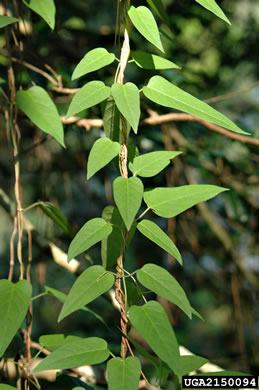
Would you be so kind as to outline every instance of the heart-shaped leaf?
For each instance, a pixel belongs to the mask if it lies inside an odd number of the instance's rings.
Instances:
[[[40,362],[37,367],[32,370],[32,374],[33,373],[54,369],[65,369],[82,366],[83,365],[88,365],[101,363],[107,359],[109,355],[109,350],[108,350],[106,341],[100,338],[95,337],[91,337],[85,339],[75,340],[61,346],[54,351]]]
[[[138,388],[140,376],[141,369],[141,365],[139,360],[135,357],[129,357],[124,359],[118,358],[113,358],[109,360],[107,366],[108,386],[109,390],[137,390]]]
[[[180,69],[180,67],[174,63],[170,61],[165,58],[152,54],[142,52],[133,51],[131,54],[135,62],[140,68],[149,69],[157,69],[155,70],[162,69]]]
[[[17,92],[16,97],[16,103],[19,109],[23,111],[30,119],[34,124],[38,126],[41,130],[48,134],[52,135],[63,147],[64,145],[64,135],[63,126],[59,115],[56,107],[54,103],[51,99],[46,91],[42,88],[38,86],[34,86],[29,89],[25,91],[21,90]]]
[[[143,185],[140,179],[133,177],[129,178],[117,177],[113,183],[114,199],[117,206],[119,210],[125,224],[128,230],[129,230],[140,207],[142,199],[143,193]]]
[[[155,301],[150,301],[146,304],[141,306],[131,306],[129,310],[129,317],[132,324],[149,345],[159,358],[165,362],[177,375],[181,375],[181,364],[178,343],[172,327],[164,310],[161,304]]]
[[[23,2],[26,6],[32,10],[44,19],[45,21],[50,27],[53,30],[55,26],[55,17],[56,9],[55,5],[54,0],[23,0]]]
[[[177,187],[163,188],[159,187],[149,191],[144,192],[144,200],[149,208],[153,210],[156,214],[162,217],[169,218],[176,216],[184,211],[200,202],[208,200],[214,197],[222,192],[227,191],[227,189],[219,186],[198,184],[199,185],[189,185]]]
[[[80,309],[107,291],[111,288],[114,282],[114,276],[110,273],[105,270],[102,266],[96,265],[88,268],[77,278],[64,302],[62,309],[58,318],[58,322],[73,312]]]
[[[85,251],[95,244],[108,236],[112,231],[112,226],[103,219],[101,218],[94,218],[84,224],[83,226],[76,235],[72,241],[69,247],[68,254],[68,261],[72,260],[76,256],[81,253]]]
[[[87,181],[98,171],[105,166],[115,157],[120,153],[121,147],[118,142],[112,142],[109,138],[99,138],[94,144],[91,149],[88,160],[87,169]]]
[[[192,316],[192,310],[191,306],[183,289],[177,281],[168,271],[161,267],[157,265],[153,264],[145,264],[141,269],[137,271],[137,277],[140,283],[147,288],[164,298],[175,304],[185,312],[190,319]]]
[[[127,120],[132,127],[135,133],[137,133],[140,115],[140,104],[139,91],[135,84],[131,83],[122,84],[118,83],[114,83],[112,86],[112,95],[115,101],[116,105],[118,109],[121,113]]]
[[[190,114],[202,119],[223,127],[237,133],[244,134],[249,134],[237,126],[228,118],[205,103],[199,100],[168,81],[160,76],[154,76],[149,81],[148,85],[143,88],[143,92],[146,97],[152,101],[161,105],[179,110]]]
[[[28,309],[31,297],[32,291],[32,287],[30,283],[26,280],[22,280],[16,283],[13,283],[7,280],[3,279],[0,282],[0,295],[1,299],[0,304],[0,326],[1,330],[0,335],[0,357],[2,357],[5,351],[15,335],[25,317],[26,313]]]
[[[110,53],[104,48],[95,48],[87,53],[79,63],[76,67],[72,75],[72,80],[74,80],[80,77],[89,73],[97,70],[110,64],[114,61],[115,57],[114,53]]]
[[[105,84],[101,81],[91,81],[83,86],[75,95],[72,100],[67,113],[67,118],[78,113],[103,101],[110,96],[110,87],[105,86]]]
[[[151,177],[157,174],[167,166],[170,162],[170,160],[181,154],[181,152],[175,151],[155,151],[138,156],[134,158],[133,163],[129,162],[129,167],[132,173],[139,176],[146,177]]]
[[[177,261],[181,264],[182,264],[182,258],[180,253],[177,248],[173,242],[163,230],[157,225],[153,222],[148,220],[142,220],[141,222],[137,224],[137,228],[142,234],[155,243],[174,257],[175,257]]]
[[[8,25],[19,21],[19,19],[8,16],[2,15],[0,15],[0,28],[2,28]]]
[[[216,0],[194,0],[208,10],[229,24],[231,24],[229,20],[226,16],[222,10],[217,4],[215,1]]]
[[[144,6],[140,6],[136,8],[133,6],[131,6],[128,11],[128,14],[132,22],[135,27],[146,39],[163,52],[164,51],[160,37],[159,31],[154,17],[152,13],[148,8]]]

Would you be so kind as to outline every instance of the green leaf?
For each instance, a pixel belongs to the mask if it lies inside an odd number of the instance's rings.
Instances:
[[[150,360],[156,368],[160,368],[159,367],[161,364],[161,360],[156,357],[155,357],[150,353],[147,350],[147,349],[140,344],[128,334],[127,333],[127,338],[140,354],[148,360]]]
[[[50,27],[53,30],[55,26],[55,16],[56,10],[54,0],[23,0],[23,2],[26,6],[32,10],[44,19],[45,21]]]
[[[55,289],[48,286],[44,286],[46,292],[50,295],[54,296],[62,302],[64,303],[67,297],[67,295]],[[80,309],[91,314],[92,315],[103,324],[107,327],[108,327],[106,323],[103,319],[102,317],[92,310],[87,307],[81,307]]]
[[[203,321],[204,321],[204,319],[197,310],[192,307],[191,310],[192,308],[192,314],[193,314],[197,317]]]
[[[140,207],[142,199],[143,193],[143,185],[140,179],[133,177],[129,178],[119,177],[114,180],[113,184],[114,198],[116,204],[119,210],[128,231],[129,230]]]
[[[0,390],[16,390],[18,389],[14,387],[6,384],[0,384]]]
[[[164,298],[171,302],[175,304],[190,318],[192,317],[192,313],[191,306],[185,293],[182,287],[177,281],[168,271],[161,267],[157,265],[153,264],[145,264],[142,268],[137,271],[137,277],[139,282],[147,288]]]
[[[122,84],[118,83],[114,83],[112,86],[112,95],[115,101],[117,108],[126,119],[132,127],[135,133],[137,133],[140,115],[140,102],[139,91],[135,84],[131,83]]]
[[[195,0],[195,1],[214,14],[226,22],[231,25],[230,21],[229,20],[226,16],[222,10],[217,4],[215,1],[216,0]]]
[[[70,291],[66,299],[58,318],[58,322],[73,312],[83,307],[107,291],[111,288],[114,282],[114,276],[106,271],[102,266],[96,265],[88,268],[77,278]]]
[[[87,169],[87,181],[98,171],[105,166],[115,157],[120,154],[121,147],[118,142],[112,142],[109,138],[99,138],[94,144],[91,149],[88,160]]]
[[[80,77],[89,73],[97,70],[106,66],[107,65],[111,64],[115,59],[115,55],[113,53],[109,53],[105,48],[95,48],[87,53],[79,63],[76,67],[72,75],[72,80],[74,80]]]
[[[74,231],[67,219],[59,209],[53,205],[51,203],[47,202],[40,201],[39,206],[46,215],[55,223],[67,234],[71,237],[75,236],[74,235]]]
[[[12,17],[1,15],[0,18],[0,28],[2,28],[8,25],[19,21],[19,19]]]
[[[156,55],[143,52],[132,51],[131,54],[135,62],[140,68],[149,69],[157,69],[155,70],[162,69],[181,69],[179,66],[172,62],[162,57]]]
[[[111,224],[113,227],[112,233],[106,238],[102,240],[101,253],[103,267],[106,269],[110,269],[112,267],[116,264],[118,258],[121,254],[124,242],[124,232],[125,228],[124,223],[120,214],[117,208],[113,206],[108,206],[103,209],[102,217],[106,222]]]
[[[200,202],[208,200],[223,192],[228,190],[222,187],[211,185],[199,184],[197,185],[189,185],[177,187],[163,188],[158,187],[152,190],[144,192],[144,200],[148,207],[154,211],[158,215],[162,217],[169,218],[173,217],[179,214],[195,205]]]
[[[141,365],[139,360],[135,357],[129,357],[124,359],[120,358],[113,358],[109,360],[107,366],[108,386],[108,390],[137,390],[139,382],[141,370]]]
[[[182,264],[182,258],[180,253],[177,248],[173,242],[163,230],[157,225],[153,222],[148,220],[142,220],[141,222],[137,224],[137,228],[142,234],[155,243],[174,257],[175,257],[177,261],[181,264]]]
[[[19,109],[23,111],[25,115],[44,132],[51,135],[64,147],[64,132],[62,123],[56,107],[54,103],[51,99],[46,91],[42,88],[38,86],[34,86],[29,89],[25,91],[21,90],[17,92],[16,99],[16,103]]]
[[[44,335],[40,336],[39,341],[40,344],[44,347],[50,350],[50,351],[54,351],[55,350],[61,346],[66,344],[72,341],[77,340],[81,340],[82,338],[77,336],[60,334],[52,334],[48,335]]]
[[[69,247],[68,254],[68,261],[72,260],[76,256],[86,251],[95,244],[108,236],[112,231],[112,227],[110,224],[106,223],[104,219],[100,218],[94,218],[85,223],[76,235],[72,241]]]
[[[145,295],[149,292],[137,283],[133,283],[133,282],[127,279],[126,278],[125,284],[126,282],[127,300],[127,302],[128,306],[132,306],[137,304],[143,297]]]
[[[120,125],[120,113],[118,109],[112,96],[109,96],[107,100],[103,117],[103,128],[104,126],[105,135],[113,141],[118,141],[116,142],[122,143],[122,137]]]
[[[144,6],[140,6],[137,8],[131,6],[128,11],[128,14],[132,22],[135,27],[146,39],[163,52],[164,51],[160,37],[159,31],[154,17],[152,13],[148,8]]]
[[[3,279],[0,282],[0,326],[1,330],[0,335],[0,357],[2,357],[5,351],[14,337],[22,322],[25,317],[26,313],[28,309],[31,297],[32,292],[32,288],[30,283],[26,280],[22,280],[16,283],[13,283],[7,280]]]
[[[151,177],[157,174],[167,166],[170,164],[170,160],[182,153],[178,151],[157,151],[153,152],[147,153],[146,154],[138,156],[134,158],[133,163],[129,163],[129,167],[132,173],[139,176],[144,177]]]
[[[155,11],[162,21],[164,21],[169,27],[169,20],[166,12],[164,8],[163,4],[161,0],[146,0],[147,2],[154,11]]]
[[[179,110],[190,114],[202,119],[223,127],[237,133],[244,134],[249,134],[241,129],[225,116],[214,109],[207,104],[199,100],[176,86],[160,76],[154,76],[149,80],[148,85],[143,88],[143,92],[146,97],[152,101],[163,106]]]
[[[185,355],[180,357],[181,361],[182,372],[181,375],[186,375],[189,373],[198,369],[208,362],[209,361],[205,358],[199,356],[193,355]]]
[[[103,101],[109,97],[111,89],[105,85],[102,81],[91,81],[83,86],[74,96],[68,110],[67,118],[78,113]]]
[[[132,324],[149,345],[159,358],[165,362],[177,375],[181,375],[181,364],[178,344],[173,329],[163,308],[162,305],[155,301],[149,301],[148,303],[142,306],[132,306],[129,310],[129,317]]]
[[[66,369],[70,368],[77,367],[84,365],[98,364],[104,361],[108,358],[109,354],[106,341],[100,338],[94,337],[84,339],[76,340],[61,346],[54,351],[39,363],[37,367],[33,369],[32,373],[34,373],[52,369]]]

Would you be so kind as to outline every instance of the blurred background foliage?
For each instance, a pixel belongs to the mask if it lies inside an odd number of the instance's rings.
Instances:
[[[126,264],[127,270],[132,271],[146,262],[155,262],[167,268],[182,284],[192,304],[204,316],[205,322],[195,318],[191,322],[176,308],[163,302],[180,342],[194,353],[204,356],[226,369],[241,370],[259,374],[259,353],[258,349],[259,321],[258,277],[259,269],[259,164],[258,146],[239,142],[210,131],[199,123],[189,122],[170,122],[162,125],[141,125],[137,136],[131,135],[131,142],[136,143],[141,153],[157,150],[174,149],[184,152],[161,174],[144,182],[147,187],[184,185],[190,183],[208,183],[228,187],[230,191],[167,222],[153,215],[148,215],[168,232],[182,253],[184,265],[180,267],[172,258],[137,233],[129,248]],[[153,74],[160,74],[200,99],[205,99],[239,91],[243,92],[212,103],[213,107],[223,112],[254,137],[259,139],[259,77],[258,58],[259,36],[259,2],[249,0],[224,0],[218,2],[232,22],[231,27],[205,10],[192,0],[163,0],[172,29],[160,23],[160,28],[169,38],[162,36],[167,58],[179,65],[182,70],[145,71],[130,63],[126,71],[126,80],[134,82],[142,87]],[[19,120],[21,135],[19,147],[23,208],[39,200],[51,202],[62,211],[76,231],[90,218],[99,217],[107,204],[112,204],[111,183],[118,173],[112,163],[87,182],[86,167],[90,149],[94,141],[105,133],[102,128],[85,129],[74,124],[65,126],[65,139],[66,149],[62,149],[55,140],[46,137],[21,114]],[[105,47],[119,56],[119,48],[114,46],[116,11],[116,1],[56,0],[56,29],[52,32],[44,21],[20,4],[19,16],[24,19],[15,35],[22,44],[22,51],[18,51],[12,39],[12,56],[26,61],[46,71],[45,64],[50,65],[62,78],[64,87],[77,88],[94,79],[101,79],[111,86],[116,68],[115,64],[71,82],[73,69],[86,52],[96,47]],[[33,208],[25,214],[34,225],[37,233],[33,234],[33,258],[32,277],[35,295],[44,291],[44,284],[67,293],[76,277],[53,262],[48,240],[66,251],[71,239],[45,215],[40,208]],[[37,341],[40,334],[57,333],[107,337],[106,327],[88,312],[76,312],[57,325],[56,321],[61,305],[54,297],[44,297],[34,302],[33,338]],[[0,187],[14,203],[14,172],[11,142],[5,128],[3,108],[0,112]],[[48,89],[61,115],[65,114],[72,95],[55,92],[51,84],[41,75],[15,62],[14,67],[17,88],[30,86],[34,83]],[[110,329],[108,340],[115,353],[119,352],[120,333],[117,328],[119,315],[108,299],[100,298],[88,306],[103,316]],[[9,265],[9,243],[14,223],[4,208],[0,206],[0,273],[2,278],[7,278]],[[0,40],[0,80],[2,89],[7,93],[6,38],[1,29]],[[132,29],[131,34],[131,49],[161,54]],[[82,268],[91,260],[96,264],[101,263],[100,246],[96,244],[82,260]],[[158,107],[143,99],[142,120],[146,117],[148,107],[162,114],[170,112],[167,108]],[[83,118],[102,118],[102,106],[81,113]],[[10,1],[9,10],[14,16],[18,16],[12,5]],[[24,259],[27,255],[27,241],[24,237]],[[135,0],[134,5],[142,5],[143,1]],[[1,94],[1,107],[6,102]],[[18,277],[18,265],[14,276]],[[152,369],[147,374],[152,377]]]

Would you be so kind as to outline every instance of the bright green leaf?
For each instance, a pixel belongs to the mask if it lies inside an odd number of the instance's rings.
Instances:
[[[101,81],[91,81],[83,86],[74,96],[68,110],[67,118],[78,113],[103,101],[110,96],[110,87],[105,86],[105,84]]]
[[[19,19],[7,16],[1,15],[0,18],[0,28],[2,28],[8,25],[19,21]]]
[[[163,52],[164,51],[160,37],[159,31],[154,17],[152,13],[148,8],[144,6],[140,6],[137,8],[131,6],[128,11],[128,14],[132,22],[135,27],[146,39]]]
[[[87,169],[87,179],[89,179],[98,171],[105,166],[115,157],[120,153],[121,147],[118,142],[112,142],[109,138],[99,138],[94,144],[91,149],[88,160]]]
[[[138,388],[140,376],[141,369],[141,365],[139,360],[135,357],[129,357],[124,359],[120,358],[113,358],[109,360],[107,366],[108,386],[108,390],[137,390]]]
[[[125,228],[124,223],[120,214],[117,208],[113,206],[108,206],[103,209],[102,217],[105,221],[113,226],[113,230],[111,234],[106,238],[102,240],[101,253],[103,267],[106,269],[109,269],[116,264],[118,258],[121,254],[124,243],[124,232]]]
[[[62,123],[56,107],[54,103],[51,99],[46,91],[42,88],[38,86],[34,86],[29,89],[25,91],[21,90],[17,92],[16,99],[16,103],[19,109],[25,113],[35,125],[37,125],[40,129],[46,133],[51,135],[64,147],[64,132]]]
[[[193,317],[192,316],[192,312],[190,304],[186,295],[182,287],[177,281],[168,271],[161,267],[157,265],[153,264],[145,264],[142,268],[137,271],[137,276],[138,280],[142,285],[164,298],[175,304],[182,310],[186,313],[189,318]]]
[[[74,235],[74,232],[72,227],[69,223],[67,219],[59,209],[55,206],[48,202],[46,202],[40,201],[39,206],[46,215],[55,223],[66,233],[71,237],[75,236]]]
[[[181,264],[182,264],[182,260],[181,255],[177,248],[173,242],[163,230],[157,225],[153,222],[148,220],[142,220],[141,222],[137,224],[137,228],[142,234],[155,243],[174,257],[175,257],[177,261]]]
[[[117,206],[119,210],[125,224],[128,230],[129,230],[140,207],[142,199],[143,193],[143,185],[140,179],[133,177],[129,178],[117,177],[113,183],[114,199]]]
[[[2,357],[5,351],[15,335],[21,324],[27,312],[31,298],[32,290],[31,284],[27,280],[22,280],[16,283],[13,283],[7,280],[3,279],[0,282],[0,326],[1,330],[0,335],[0,357]]]
[[[14,387],[6,384],[0,384],[0,390],[16,390],[18,389]]]
[[[132,306],[129,310],[129,317],[132,324],[149,345],[159,358],[165,362],[177,375],[181,375],[181,364],[178,344],[173,329],[163,308],[162,305],[155,301],[150,301],[146,304],[141,306]]]
[[[231,24],[229,20],[226,16],[222,10],[217,4],[215,1],[216,0],[194,0],[208,10],[229,24]]]
[[[110,224],[106,223],[104,219],[100,218],[94,218],[85,223],[76,235],[72,241],[69,247],[68,254],[68,261],[69,261],[81,253],[84,252],[95,244],[108,236],[112,231],[112,227]]]
[[[36,13],[43,18],[50,27],[53,30],[55,26],[55,16],[56,10],[54,0],[22,0],[25,5]]]
[[[135,84],[129,82],[125,84],[115,83],[112,86],[112,95],[115,101],[116,105],[121,113],[127,120],[132,127],[135,133],[137,133],[140,115],[140,102],[139,91]]]
[[[173,217],[179,214],[195,205],[200,202],[209,200],[217,195],[222,192],[226,191],[227,189],[222,187],[211,185],[189,185],[177,187],[161,188],[159,187],[144,193],[144,200],[149,208],[153,210],[156,214],[162,217],[169,218]]]
[[[186,375],[189,373],[198,369],[208,362],[209,361],[205,358],[199,356],[193,355],[185,355],[180,357],[181,361],[182,372],[181,375]]]
[[[72,341],[58,348],[40,362],[37,367],[33,369],[32,373],[34,373],[52,369],[65,369],[69,368],[78,367],[84,365],[98,364],[104,361],[108,358],[109,354],[106,341],[100,338],[94,337]]]
[[[169,24],[169,20],[166,12],[164,8],[163,4],[161,0],[146,0],[147,2],[154,11],[155,11],[162,21],[164,21],[168,26]]]
[[[143,88],[143,92],[146,97],[157,104],[179,110],[195,116],[202,119],[223,127],[237,133],[244,134],[249,134],[242,130],[237,126],[228,118],[211,107],[207,104],[199,100],[176,86],[160,76],[154,76],[149,81],[148,85]]]
[[[81,339],[83,339],[77,336],[60,334],[51,334],[49,335],[44,335],[40,336],[39,341],[40,344],[44,347],[51,351],[53,351],[60,347],[61,346],[66,344],[72,341]]]
[[[170,162],[170,160],[182,153],[178,151],[155,151],[138,156],[134,158],[133,163],[129,163],[129,167],[132,173],[139,176],[144,177],[151,177],[157,174],[167,166]]]
[[[131,54],[135,62],[140,68],[149,69],[179,69],[181,68],[174,63],[162,57],[156,55],[143,52],[132,51]]]
[[[73,312],[83,307],[107,291],[111,288],[114,282],[114,276],[106,271],[102,266],[96,265],[88,268],[77,278],[70,291],[66,299],[58,318],[58,322]]]
[[[110,64],[114,61],[115,57],[114,53],[110,53],[104,48],[95,48],[87,53],[79,63],[76,67],[72,75],[72,80],[74,80],[84,75],[97,70]]]

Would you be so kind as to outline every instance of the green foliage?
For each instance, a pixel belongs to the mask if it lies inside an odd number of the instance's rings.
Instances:
[[[56,349],[39,363],[36,368],[34,368],[32,372],[35,373],[51,369],[65,369],[73,367],[77,367],[82,365],[91,364],[96,364],[100,363],[104,361],[109,357],[109,353],[106,341],[100,338],[94,337],[88,337],[90,338],[75,340],[60,346]]]
[[[136,8],[132,5],[128,11],[128,14],[132,22],[135,27],[139,32],[146,39],[163,52],[164,52],[163,46],[160,37],[159,31],[156,22],[152,13],[148,8],[144,6],[140,6]]]
[[[153,264],[145,264],[142,268],[137,271],[137,277],[139,282],[144,286],[162,297],[175,304],[183,310],[188,316],[191,320],[192,315],[191,308],[190,304],[183,289],[173,276],[169,272],[163,268],[157,265]]]
[[[6,349],[12,340],[21,324],[27,312],[31,297],[32,292],[32,288],[30,283],[26,280],[22,280],[16,283],[12,283],[7,280],[2,279],[0,282],[0,295],[1,299],[0,310],[0,324],[1,328],[0,337],[0,357],[2,357]]]
[[[212,198],[222,192],[226,191],[228,189],[212,185],[190,185],[174,188],[157,188],[144,192],[144,200],[150,210],[151,208],[153,212],[162,217],[169,218],[176,216],[184,211],[200,202],[208,200]]]
[[[100,218],[95,218],[83,224],[84,225],[76,235],[72,241],[69,247],[68,252],[68,261],[72,260],[76,256],[87,250],[98,242],[102,240],[108,236],[112,231],[112,226],[108,223],[106,223],[104,219]]]
[[[23,111],[29,118],[33,123],[37,125],[40,129],[46,133],[51,135],[64,147],[64,135],[63,126],[59,115],[56,107],[52,100],[44,89],[38,86],[34,86],[26,91],[21,90],[17,92],[16,99],[16,103],[19,109]]]
[[[177,87],[165,79],[160,76],[153,76],[149,81],[148,85],[143,88],[143,92],[146,97],[152,101],[161,105],[179,110],[185,112],[203,119],[215,124],[226,128],[232,131],[242,134],[248,134],[237,126],[230,120],[220,113],[215,110],[211,107],[205,103],[199,100]]]
[[[0,28],[2,28],[8,25],[19,21],[19,19],[7,16],[1,15],[0,16]]]
[[[102,48],[97,48],[88,52],[79,63],[76,67],[72,75],[72,80],[74,80],[83,76],[89,73],[97,70],[110,64],[114,61],[115,57],[114,53],[109,53],[106,49]]]
[[[137,390],[139,382],[140,376],[141,367],[140,362],[136,357],[129,357],[125,359],[117,358],[110,359],[107,365],[108,385],[109,390]]]
[[[168,59],[142,51],[130,51],[130,27],[131,23],[142,36],[159,50],[164,52],[158,26],[152,11],[169,27],[169,18],[161,0],[146,0],[152,10],[142,5],[136,7],[125,0],[123,19],[125,28],[120,60],[112,82],[110,77],[87,82],[75,94],[68,108],[66,119],[101,103],[101,110],[94,108],[95,112],[102,113],[104,134],[93,143],[88,155],[87,179],[91,178],[103,168],[114,160],[118,169],[108,182],[106,195],[109,200],[113,198],[116,205],[103,206],[102,217],[88,220],[76,234],[68,220],[59,209],[50,203],[40,201],[28,207],[27,211],[37,204],[46,215],[72,239],[68,249],[67,262],[101,242],[101,258],[92,260],[92,265],[83,270],[84,262],[76,271],[76,279],[67,295],[55,288],[45,286],[45,293],[34,296],[33,300],[45,295],[51,295],[63,303],[57,322],[61,322],[65,318],[78,310],[92,314],[106,326],[105,338],[111,341],[112,333],[105,323],[104,317],[86,306],[104,294],[106,299],[114,285],[115,295],[114,306],[119,305],[122,342],[120,358],[110,351],[106,340],[98,337],[80,337],[61,333],[41,335],[39,339],[40,345],[52,352],[41,361],[31,374],[54,369],[60,370],[103,363],[112,355],[107,364],[108,390],[138,390],[142,369],[140,355],[151,362],[156,371],[156,378],[160,385],[171,375],[180,380],[181,376],[198,369],[206,363],[207,359],[196,355],[180,356],[179,347],[173,327],[163,306],[155,300],[147,301],[148,294],[153,293],[176,305],[191,319],[193,314],[202,319],[200,315],[191,305],[181,284],[163,267],[165,262],[158,260],[159,265],[146,263],[147,259],[141,259],[143,266],[136,269],[135,262],[128,262],[129,247],[137,229],[140,233],[176,259],[182,265],[182,256],[171,238],[154,221],[141,218],[150,210],[158,216],[165,218],[172,218],[201,202],[208,201],[228,189],[208,184],[196,184],[170,187],[155,187],[160,180],[154,177],[168,166],[174,158],[180,155],[182,151],[161,150],[140,154],[135,144],[128,145],[143,134],[138,133],[141,115],[141,93],[152,102],[165,107],[178,110],[240,134],[248,134],[224,115],[159,75],[153,76],[139,87],[131,81],[123,83],[128,58],[132,58],[133,66],[148,70],[161,70],[163,75],[172,80],[172,69],[180,70],[179,66]],[[10,97],[6,98],[9,106],[5,113],[8,120],[15,160],[18,239],[18,249],[22,246],[23,213],[19,191],[19,157],[17,141],[17,129],[13,130],[17,110],[13,110],[15,105],[42,131],[54,137],[64,147],[64,132],[60,115],[52,99],[43,87],[34,86],[27,90],[15,91],[9,77]],[[26,279],[16,283],[3,279],[0,282],[0,357],[4,354],[26,316],[26,333],[31,337],[31,304],[32,286]],[[105,48],[99,47],[88,51],[72,72],[72,81],[99,70],[102,76],[103,68],[115,62],[115,55]],[[39,15],[54,30],[56,8],[53,0],[23,0],[24,5]],[[214,0],[195,0],[202,6],[229,24],[228,19]],[[79,382],[67,382],[67,376],[61,375],[57,388],[77,389],[89,387]],[[129,334],[130,328],[135,328],[156,355],[149,352]],[[8,16],[0,16],[0,27],[5,27],[19,20]],[[53,85],[55,92],[61,90],[67,93],[54,70],[48,68],[60,84]],[[120,9],[121,1],[117,0],[117,33],[121,20]],[[24,275],[22,256],[19,250],[20,280]],[[31,250],[28,245],[29,266],[26,274],[29,281]],[[130,343],[136,356],[127,356]],[[8,385],[0,385],[0,390],[14,389]],[[44,75],[42,71],[29,65],[29,69]],[[233,375],[240,374],[225,371],[217,375]],[[72,19],[71,28],[79,27],[76,21]],[[143,199],[148,207],[141,213]],[[131,78],[134,73],[128,72],[127,79]],[[28,359],[28,340],[25,347]],[[57,33],[64,34],[59,26]],[[59,111],[67,109],[66,103]],[[26,224],[29,238],[31,231]],[[79,212],[83,210],[79,204],[77,208]],[[131,127],[136,135],[130,134]],[[206,176],[199,180],[206,182]],[[10,60],[11,53],[7,44]]]
[[[23,3],[29,8],[42,17],[50,27],[53,30],[55,26],[55,17],[56,9],[55,5],[54,0],[23,0]]]
[[[77,278],[68,295],[65,300],[64,304],[58,318],[59,322],[64,318],[73,312],[83,307],[107,291],[111,288],[114,282],[114,277],[111,273],[107,273],[103,267],[98,265],[96,265],[88,268]]]
[[[74,96],[70,105],[67,114],[67,118],[71,117],[71,116],[76,114],[105,100],[110,96],[110,88],[106,86],[102,81],[91,81],[83,86]]]
[[[163,308],[157,301],[150,301],[146,304],[141,306],[132,306],[129,310],[129,317],[132,324],[149,345],[159,358],[165,362],[177,375],[181,375],[181,364],[178,344],[173,329]]]
[[[182,264],[182,258],[180,253],[177,248],[173,242],[163,230],[157,225],[153,222],[148,220],[142,220],[141,222],[137,224],[137,228],[142,234],[155,243],[174,257],[175,257],[177,261],[181,264]]]

